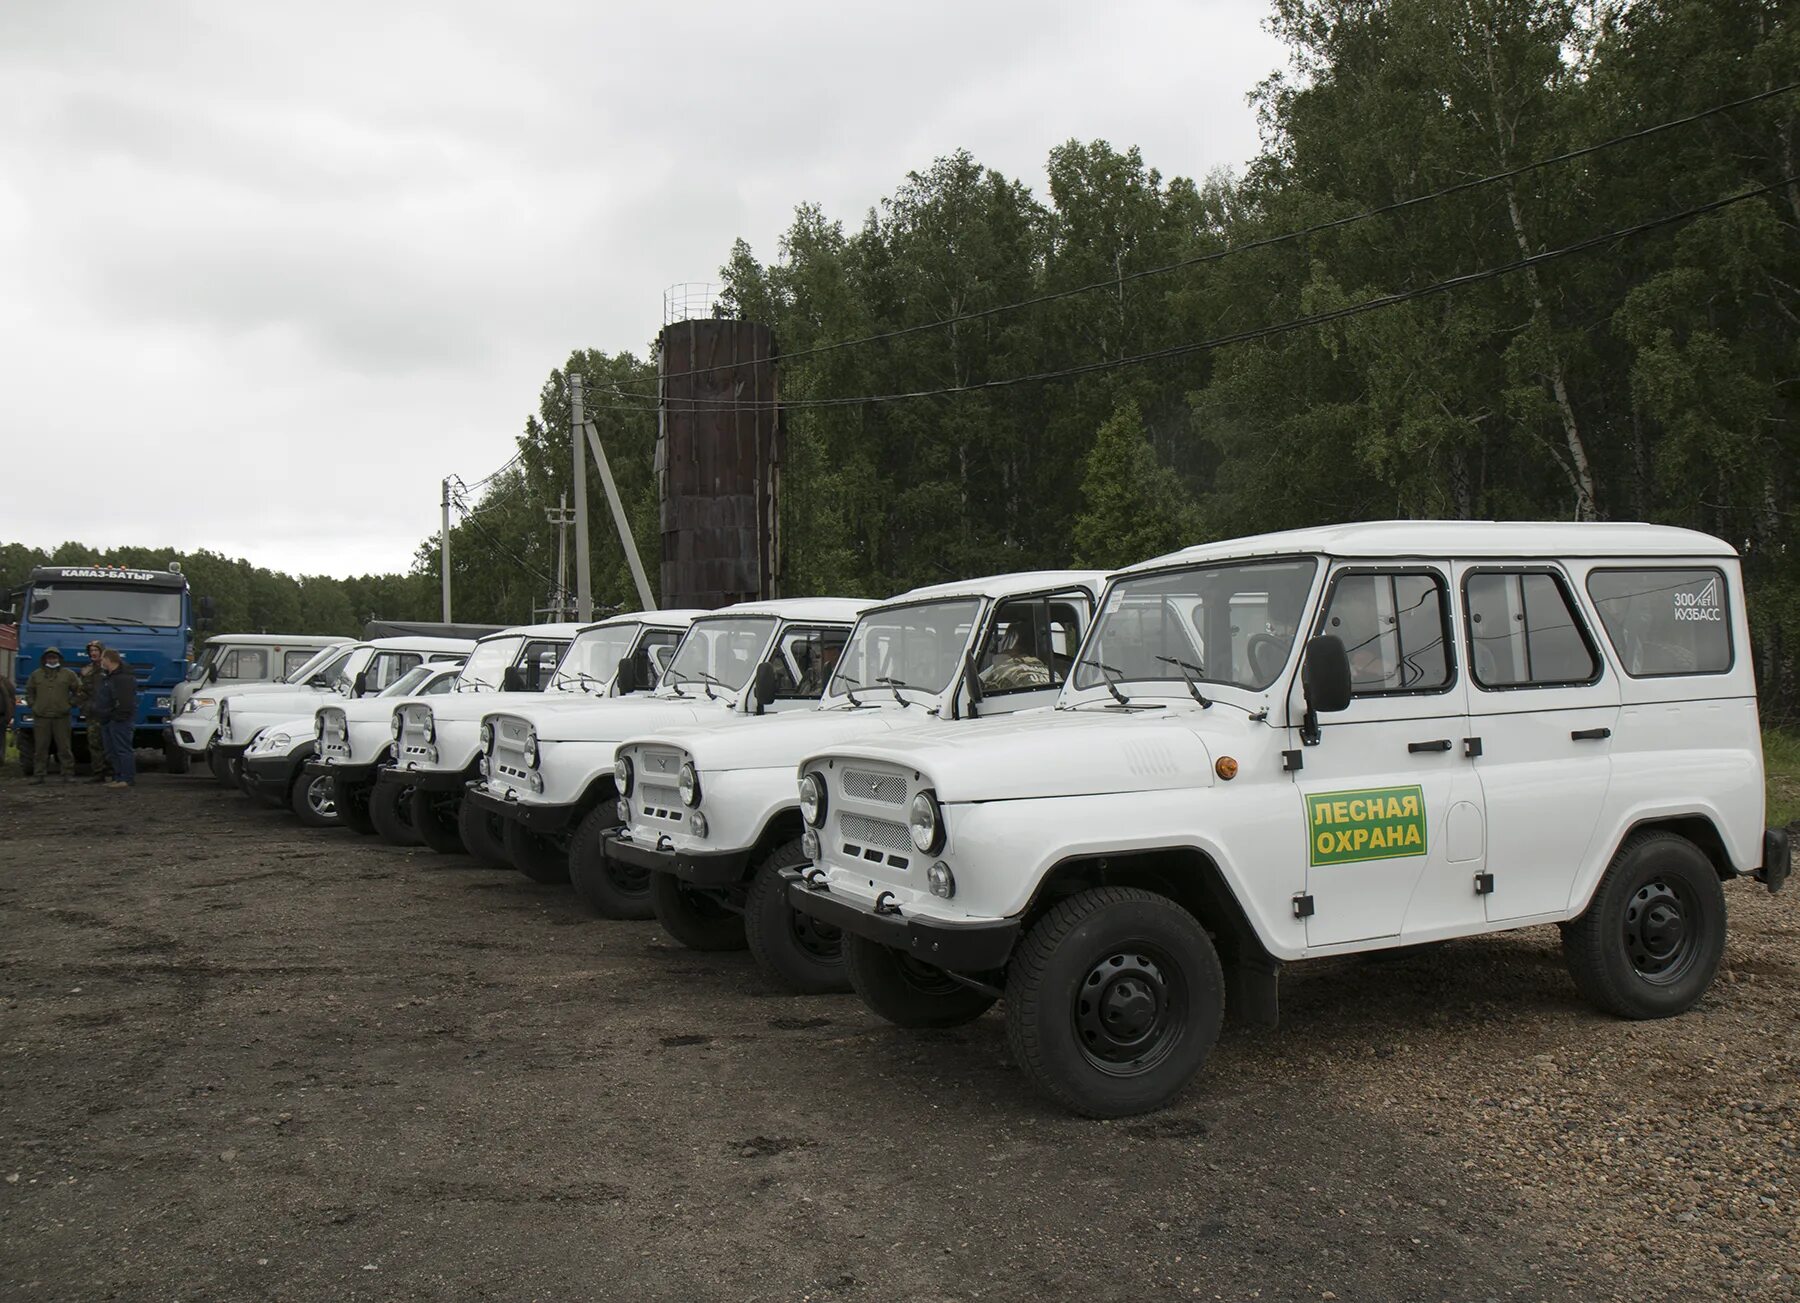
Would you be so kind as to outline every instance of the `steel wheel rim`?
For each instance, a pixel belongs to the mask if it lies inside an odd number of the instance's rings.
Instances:
[[[647,894],[650,883],[650,870],[635,866],[618,863],[609,858],[605,862],[603,872],[610,884],[621,894],[635,896]]]
[[[922,994],[932,996],[946,996],[955,994],[967,988],[953,979],[943,970],[917,961],[909,955],[896,953],[896,968],[903,981],[914,990]]]
[[[813,959],[824,962],[837,962],[842,956],[842,933],[839,928],[824,923],[800,911],[788,909],[790,935],[799,949]]]
[[[1180,966],[1165,952],[1155,947],[1129,944],[1109,948],[1081,977],[1070,997],[1070,1018],[1076,1042],[1088,1064],[1108,1076],[1133,1077],[1152,1071],[1173,1053],[1184,1037],[1188,1000],[1185,976]]]
[[[313,813],[324,818],[336,818],[335,797],[331,780],[326,777],[315,777],[309,782],[306,792],[306,800]]]
[[[1679,982],[1696,964],[1700,947],[1698,936],[1699,909],[1697,900],[1682,882],[1656,878],[1641,884],[1626,903],[1623,924],[1623,937],[1627,956],[1639,977],[1652,984],[1667,985]]]

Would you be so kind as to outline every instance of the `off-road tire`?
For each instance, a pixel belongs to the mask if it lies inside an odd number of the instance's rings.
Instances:
[[[619,826],[616,814],[608,805],[602,804],[589,812],[579,824],[569,846],[568,863],[570,881],[577,891],[602,917],[621,920],[646,920],[655,916],[649,893],[651,873],[610,859],[605,852],[605,836]]]
[[[1115,1119],[1165,1107],[1205,1065],[1222,1027],[1225,1006],[1223,970],[1210,937],[1193,915],[1169,898],[1138,888],[1106,887],[1081,892],[1058,903],[1025,934],[1008,967],[1005,1020],[1013,1059],[1036,1089],[1066,1109],[1088,1117]]]
[[[724,951],[745,949],[746,944],[744,916],[728,909],[714,899],[689,887],[673,874],[654,872],[650,875],[648,894],[658,923],[670,938],[691,949],[699,951]]]
[[[849,991],[850,985],[844,962],[842,932],[794,910],[789,903],[787,882],[778,874],[781,868],[798,868],[809,863],[798,838],[777,847],[755,865],[743,916],[748,947],[761,970],[774,983],[797,994],[825,994]]]
[[[1692,842],[1673,833],[1653,830],[1631,836],[1615,855],[1585,912],[1562,928],[1565,960],[1577,988],[1587,1000],[1606,1013],[1633,1020],[1670,1017],[1689,1010],[1709,989],[1723,955],[1726,931],[1726,905],[1718,874],[1705,854]]]
[[[500,817],[491,814],[466,798],[460,801],[458,811],[458,832],[467,853],[488,868],[511,871],[514,867],[505,849]]]
[[[334,799],[341,825],[361,835],[375,835],[376,828],[370,816],[368,800],[371,791],[366,787],[359,790],[349,789],[341,777],[333,775],[332,779],[334,790]]]
[[[335,799],[335,781],[328,775],[312,776],[301,771],[290,786],[289,806],[304,825],[315,828],[340,827],[341,822],[336,812]]]
[[[570,881],[568,853],[565,848],[550,839],[534,833],[516,820],[505,820],[503,827],[503,842],[508,858],[520,872],[533,881],[548,885],[568,885]]]
[[[996,997],[956,981],[940,970],[912,959],[909,955],[859,935],[845,934],[843,950],[847,975],[854,991],[871,1011],[898,1026],[916,1029],[940,1029],[961,1026],[983,1015],[996,1001]]]
[[[235,786],[228,758],[216,747],[210,747],[206,754],[208,767],[217,781],[222,785],[228,787]]]
[[[421,844],[422,838],[414,824],[412,810],[412,788],[393,783],[376,783],[368,789],[367,812],[376,832],[385,843],[399,847],[409,847]]]
[[[445,794],[432,792],[418,787],[411,790],[411,821],[423,844],[437,853],[461,855],[467,852],[455,816],[445,817],[443,809],[449,798]]]
[[[34,739],[29,736],[21,738],[15,731],[14,740],[18,748],[21,775],[28,778],[33,776],[35,769],[35,760]]]
[[[188,773],[190,768],[190,756],[178,744],[168,743],[164,747],[164,771],[171,774],[184,775]]]

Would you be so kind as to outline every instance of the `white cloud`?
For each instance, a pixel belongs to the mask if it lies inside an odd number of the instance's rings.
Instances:
[[[0,11],[0,303],[0,446],[11,470],[0,539],[206,546],[292,571],[343,573],[401,568],[436,522],[437,480],[454,470],[472,479],[505,459],[549,369],[576,347],[641,351],[657,329],[667,283],[711,278],[740,234],[766,259],[802,200],[853,224],[907,173],[958,147],[1041,190],[1047,150],[1070,137],[1140,145],[1152,166],[1196,178],[1255,152],[1255,122],[1243,97],[1280,59],[1257,0],[1124,0],[1120,3],[917,3],[898,12],[857,4],[480,4],[144,5],[11,5]],[[62,450],[68,470],[53,483],[17,483],[38,444]],[[81,451],[97,438],[119,439],[132,469],[90,459]]]

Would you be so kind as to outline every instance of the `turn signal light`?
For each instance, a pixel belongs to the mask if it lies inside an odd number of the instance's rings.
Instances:
[[[1215,762],[1215,772],[1221,780],[1229,781],[1235,778],[1239,771],[1239,765],[1235,758],[1228,756],[1222,756]]]

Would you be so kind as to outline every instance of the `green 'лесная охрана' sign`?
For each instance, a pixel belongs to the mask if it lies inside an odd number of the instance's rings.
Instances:
[[[1307,794],[1309,862],[1312,867],[1380,859],[1426,855],[1426,820],[1421,787],[1408,786]]]

